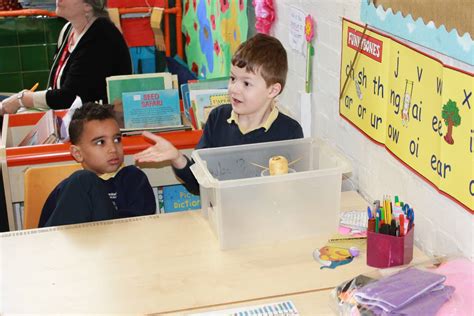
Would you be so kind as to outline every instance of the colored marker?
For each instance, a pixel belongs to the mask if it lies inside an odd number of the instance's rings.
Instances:
[[[380,207],[380,202],[379,200],[375,200],[373,203],[373,208],[374,214]]]
[[[368,231],[375,232],[376,220],[377,219],[371,218],[368,221]]]
[[[399,227],[400,227],[399,230],[399,234],[400,236],[404,236],[404,216],[405,215],[401,214],[399,216],[399,224],[400,222]]]

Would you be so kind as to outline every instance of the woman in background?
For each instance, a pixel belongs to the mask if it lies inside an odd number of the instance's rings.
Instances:
[[[106,8],[106,0],[56,0],[56,15],[65,18],[68,22],[61,31],[58,42],[58,51],[55,55],[48,82],[48,90],[35,92],[24,90],[0,102],[0,113],[16,113],[20,107],[29,108],[61,109],[69,108],[78,95],[83,102],[100,102],[107,103],[106,82],[106,77],[117,75],[132,74],[131,61],[128,48],[121,33],[110,20]]]

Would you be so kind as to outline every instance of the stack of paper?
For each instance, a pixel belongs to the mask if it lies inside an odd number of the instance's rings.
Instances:
[[[340,215],[340,225],[343,226],[348,227],[352,229],[363,231],[367,231],[368,221],[368,216],[367,211],[343,211]]]
[[[61,141],[61,136],[60,134],[62,121],[60,117],[56,116],[53,110],[49,110],[45,112],[41,118],[32,129],[22,140],[17,146],[30,146],[44,144],[53,144]]]

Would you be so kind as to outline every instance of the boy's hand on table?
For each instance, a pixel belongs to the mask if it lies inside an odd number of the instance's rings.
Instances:
[[[181,169],[185,167],[187,163],[187,161],[183,154],[177,149],[168,141],[162,137],[158,136],[146,131],[142,132],[142,136],[152,141],[154,145],[134,155],[134,159],[138,162],[154,162],[171,161],[172,165],[177,169]]]

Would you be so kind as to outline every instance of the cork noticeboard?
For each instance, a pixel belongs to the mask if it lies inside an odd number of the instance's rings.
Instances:
[[[470,0],[398,0],[368,0],[373,2],[376,7],[380,5],[386,10],[391,7],[393,13],[401,12],[403,16],[411,14],[414,20],[415,20],[421,17],[426,25],[429,21],[433,21],[437,27],[444,25],[449,33],[453,29],[457,29],[459,35],[461,36],[466,32],[470,34],[472,39],[474,36],[474,18],[473,14],[474,10],[474,1]]]

